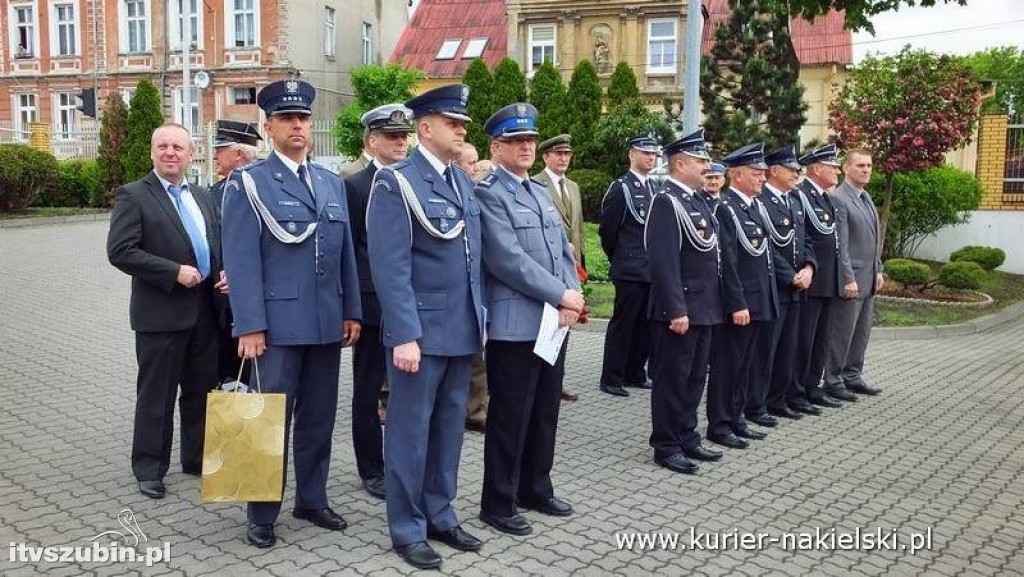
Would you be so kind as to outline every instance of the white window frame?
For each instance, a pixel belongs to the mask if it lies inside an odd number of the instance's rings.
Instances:
[[[24,24],[31,26],[32,42],[32,46],[25,47],[30,53],[20,58],[23,59],[35,59],[40,57],[40,43],[39,12],[37,3],[34,1],[18,1],[10,4],[8,17],[10,32],[11,55],[17,59],[19,54],[19,33],[18,35],[19,24],[17,19],[18,9],[30,8],[31,12],[31,21]]]
[[[528,30],[527,63],[527,72],[531,73],[545,61],[547,60],[546,55],[547,49],[550,48],[551,56],[550,61],[557,66],[557,49],[558,31],[556,23],[546,23],[542,24],[534,24],[529,26]],[[552,39],[549,41],[537,41],[535,38],[535,31],[543,28],[552,30]],[[535,65],[533,59],[534,47],[541,48],[543,57],[540,62]]]
[[[233,86],[229,88],[229,99],[231,105],[256,105],[255,86],[244,86]],[[238,90],[252,91],[252,98],[250,102],[238,102],[237,95]]]
[[[27,139],[27,134],[31,128],[30,124],[38,121],[39,115],[37,94],[31,93],[15,93],[13,96],[14,112],[14,120],[15,130],[19,131],[16,135],[22,139]],[[24,104],[30,101],[32,103],[28,105]],[[27,112],[29,118],[25,118]]]
[[[203,0],[167,0],[169,35],[171,42],[171,50],[179,51],[183,50],[182,40],[183,36],[183,25],[182,12],[178,5],[188,5],[192,21],[190,33],[196,38],[190,50],[198,51],[202,50],[203,30],[204,26],[203,17]],[[191,10],[193,2],[195,6],[195,12]]]
[[[120,53],[125,54],[143,54],[151,51],[152,43],[152,0],[118,0],[119,30],[119,39]],[[129,43],[130,35],[129,29],[131,24],[128,19],[128,5],[129,1],[133,2],[141,1],[144,12],[142,19],[141,32],[145,35],[142,45],[133,50]],[[138,18],[133,16],[133,22],[137,22]]]
[[[240,46],[236,46],[235,27],[236,11],[234,6],[236,0],[224,0],[225,28],[225,45],[227,49],[251,49],[260,46],[261,9],[261,0],[250,0],[253,4],[253,40],[251,44]]]
[[[679,32],[678,19],[670,18],[648,19],[647,26],[647,74],[670,74],[677,73],[679,64],[678,52]],[[673,31],[672,36],[654,36],[653,31],[655,24],[671,23]],[[671,46],[671,52],[666,52],[663,47],[659,52],[660,60],[657,64],[652,62],[655,43],[660,47]],[[671,56],[672,64],[665,64],[665,56]]]
[[[120,89],[120,93],[122,98],[123,103],[125,104],[126,108],[130,108],[130,101],[134,95],[135,91],[135,87],[126,87]]]
[[[372,24],[363,21],[362,28],[362,36],[361,40],[362,44],[362,64],[367,65],[372,64],[374,60],[372,36],[373,28]]]
[[[55,57],[77,56],[81,54],[81,50],[79,30],[80,29],[78,3],[73,0],[51,0],[50,5],[50,54]],[[61,54],[61,33],[65,28],[70,28],[70,52]],[[67,21],[58,21],[58,9],[64,7],[71,7],[71,19]]]
[[[474,59],[482,56],[483,53],[486,49],[490,39],[486,37],[475,37],[469,39],[464,50],[461,59]]]
[[[174,88],[174,106],[173,106],[175,122],[181,124],[187,128],[192,135],[198,134],[202,127],[202,115],[201,104],[202,92],[197,88],[193,86],[189,88],[191,98],[190,103],[194,119],[194,124],[185,121],[183,105],[183,89],[179,87]]]
[[[74,135],[73,131],[78,122],[78,94],[75,92],[67,92],[61,91],[53,94],[53,102],[52,106],[53,116],[53,132],[56,138],[63,140],[74,140]]]
[[[331,6],[325,6],[324,21],[324,55],[329,58],[335,58],[337,53],[337,45],[336,24],[337,10]]]
[[[454,60],[462,44],[462,38],[446,38],[443,42],[436,55],[434,60]]]

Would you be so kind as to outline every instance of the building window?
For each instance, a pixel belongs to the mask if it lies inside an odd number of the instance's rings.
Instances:
[[[54,36],[53,45],[51,49],[53,53],[62,56],[70,56],[78,54],[75,9],[75,5],[69,2],[65,3],[62,2],[53,4]]]
[[[186,114],[184,106],[184,90],[180,87],[175,89],[175,121],[185,126],[193,134],[197,134],[200,128],[200,93],[198,89],[193,87],[189,89],[190,105],[190,114]]]
[[[472,38],[467,44],[462,56],[462,59],[472,59],[481,57],[487,44],[488,40],[487,38]]]
[[[449,39],[445,40],[435,58],[437,60],[449,60],[454,59],[457,52],[461,44],[462,40],[461,38],[456,38],[454,39]]]
[[[188,12],[191,41],[190,45],[192,49],[200,48],[200,38],[202,38],[202,22],[198,8],[199,0],[171,0],[168,4],[171,11],[170,20],[173,26],[172,37],[172,49],[183,50],[184,30],[186,7]]]
[[[120,91],[123,101],[126,107],[130,107],[130,102],[134,95],[135,91],[134,86],[129,88],[122,88]]]
[[[23,137],[27,137],[27,133],[30,129],[30,125],[37,121],[37,117],[36,94],[18,94],[16,97],[17,110],[16,121],[17,121],[16,130],[23,131],[19,136]]]
[[[528,37],[529,45],[529,53],[528,72],[531,72],[546,61],[557,64],[555,56],[556,50],[555,25],[551,24],[535,25],[529,27],[529,33]]]
[[[16,58],[33,58],[36,54],[36,36],[35,13],[34,5],[20,5],[18,6],[13,6],[13,24],[14,28],[12,40],[14,45],[14,53]]]
[[[238,48],[257,46],[259,41],[258,30],[259,29],[257,0],[227,0],[231,7],[227,21],[230,28],[228,36],[231,40],[230,46]]]
[[[336,10],[331,7],[325,7],[324,36],[324,55],[333,59],[336,55]]]
[[[123,6],[124,10],[124,19],[126,26],[124,41],[128,53],[140,53],[147,52],[149,47],[148,40],[148,27],[147,4],[146,0],[124,0]]]
[[[677,21],[673,19],[649,20],[648,27],[648,73],[677,73],[676,55],[677,51]]]
[[[364,22],[362,26],[362,64],[367,65],[373,63],[374,59],[373,57],[372,40],[372,25]]]
[[[256,88],[252,86],[247,87],[233,87],[231,90],[231,103],[234,105],[249,105],[256,104]]]
[[[60,92],[55,95],[54,118],[55,125],[54,130],[58,138],[63,139],[69,139],[73,138],[72,131],[77,121],[77,95],[72,92]]]

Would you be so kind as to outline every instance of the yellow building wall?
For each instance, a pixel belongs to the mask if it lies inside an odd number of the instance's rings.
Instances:
[[[1003,188],[1003,179],[1005,175],[1006,149],[1006,141],[1008,118],[1005,114],[986,114],[981,117],[978,144],[977,177],[981,184],[983,191],[979,210],[1018,210],[1022,207],[1008,206],[1004,201]]]

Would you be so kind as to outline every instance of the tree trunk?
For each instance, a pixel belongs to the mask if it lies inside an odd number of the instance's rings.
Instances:
[[[885,178],[885,184],[881,209],[879,213],[879,248],[883,256],[889,256],[885,251],[886,247],[885,244],[888,221],[891,215],[892,199],[892,193],[894,185],[894,174],[887,174]]]

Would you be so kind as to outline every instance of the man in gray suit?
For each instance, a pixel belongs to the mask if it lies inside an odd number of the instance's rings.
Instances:
[[[837,229],[839,237],[839,264],[843,287],[840,296],[833,305],[834,309],[830,348],[826,363],[824,386],[827,393],[846,389],[861,394],[874,395],[880,393],[879,389],[869,386],[862,378],[864,358],[872,323],[875,295],[884,282],[880,257],[879,220],[873,201],[864,188],[870,181],[872,169],[871,153],[862,149],[853,149],[847,154],[843,165],[845,180],[831,196],[836,210]]]

